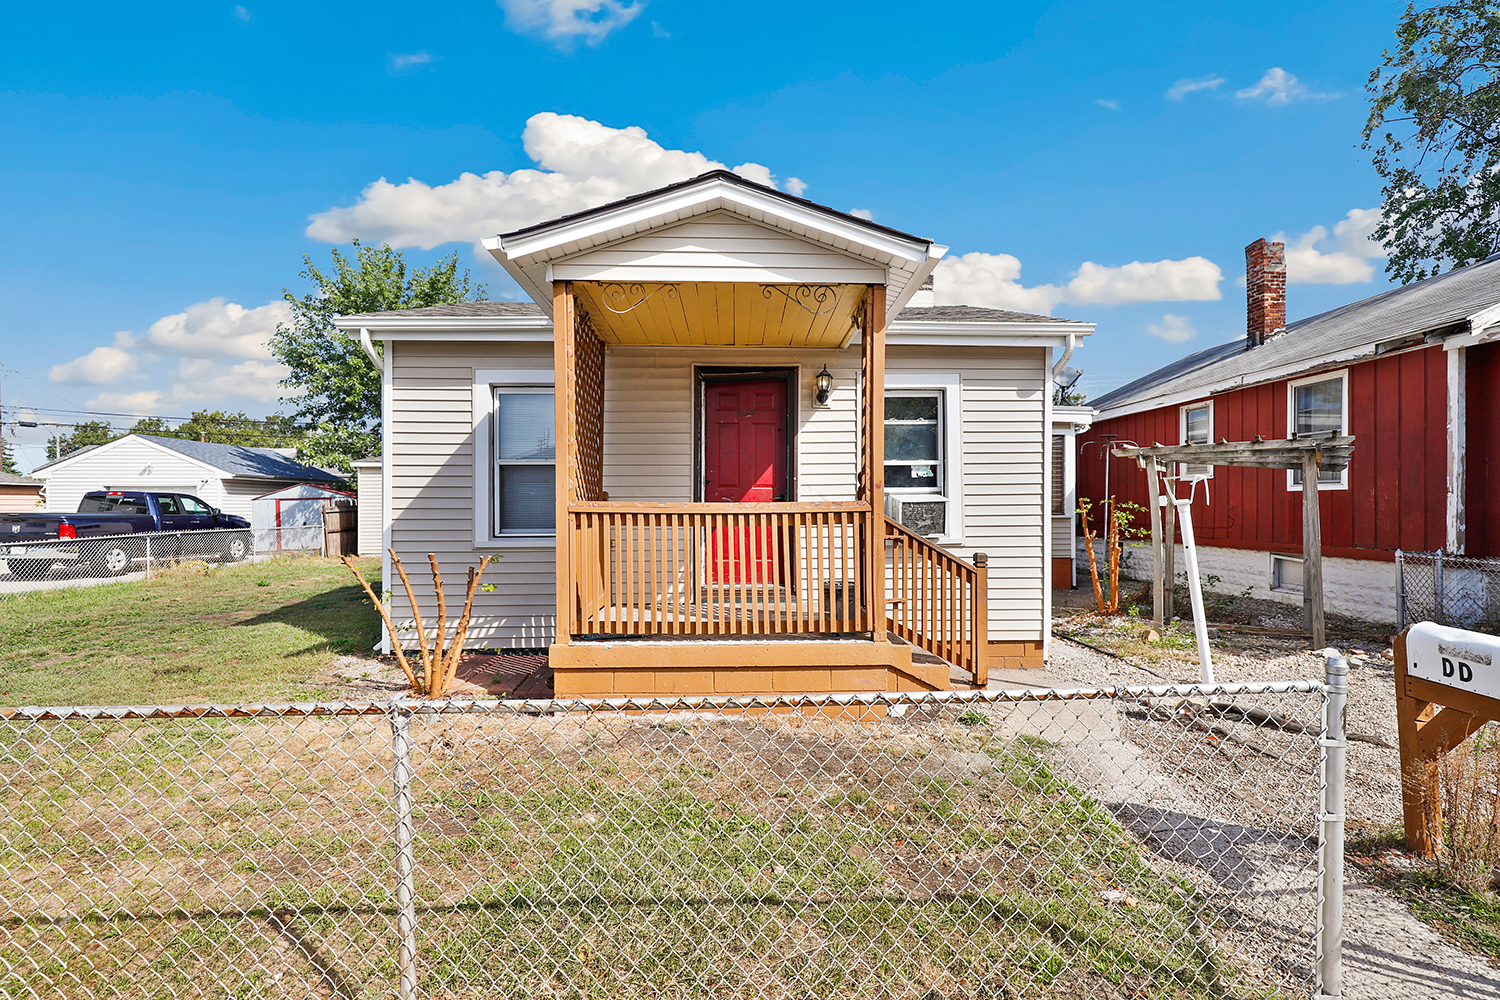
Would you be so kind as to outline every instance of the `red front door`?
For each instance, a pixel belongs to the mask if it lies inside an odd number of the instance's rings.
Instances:
[[[707,383],[705,388],[704,461],[704,501],[720,503],[761,503],[788,500],[787,435],[787,385],[783,379]],[[769,582],[776,581],[775,556],[769,531],[726,527],[711,535],[709,559],[710,581],[728,583]]]

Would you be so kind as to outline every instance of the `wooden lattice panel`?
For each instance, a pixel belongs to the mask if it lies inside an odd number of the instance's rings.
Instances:
[[[573,453],[576,457],[579,499],[587,501],[602,500],[605,345],[596,334],[588,312],[581,308],[576,312],[574,358],[576,369],[576,386],[574,423],[576,443]]]

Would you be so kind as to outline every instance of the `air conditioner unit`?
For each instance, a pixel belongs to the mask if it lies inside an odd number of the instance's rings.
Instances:
[[[885,497],[886,515],[912,532],[928,537],[937,537],[946,534],[948,499],[934,495],[901,495],[889,493]]]

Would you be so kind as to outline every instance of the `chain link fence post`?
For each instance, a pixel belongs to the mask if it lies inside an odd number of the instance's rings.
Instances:
[[[417,949],[415,919],[414,848],[410,721],[413,712],[394,701],[390,707],[394,820],[394,839],[397,881],[396,885],[399,981],[397,991],[398,1000],[415,1000],[417,993]]]
[[[1326,692],[1323,709],[1324,714],[1321,740],[1319,884],[1316,990],[1313,1000],[1336,1000],[1342,996],[1342,957],[1343,927],[1345,777],[1346,758],[1345,717],[1348,694],[1348,663],[1342,656],[1331,656],[1326,661]]]
[[[1397,549],[1395,555],[1397,574],[1397,606],[1398,614],[1397,633],[1405,630],[1407,623],[1407,607],[1404,554],[1401,549]]]
[[[1435,552],[1434,569],[1434,603],[1436,624],[1448,625],[1445,612],[1445,601],[1443,581],[1443,572],[1444,552],[1441,548]]]

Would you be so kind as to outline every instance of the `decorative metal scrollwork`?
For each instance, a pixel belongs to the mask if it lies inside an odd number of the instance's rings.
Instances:
[[[774,292],[780,294],[793,304],[816,316],[826,314],[836,310],[838,303],[838,290],[831,285],[795,285],[790,287],[779,285],[762,285],[762,297],[771,300]]]
[[[678,298],[678,287],[674,284],[660,284],[650,289],[643,283],[606,283],[601,286],[601,304],[606,310],[619,315],[624,315],[634,310],[665,289],[668,298]]]

